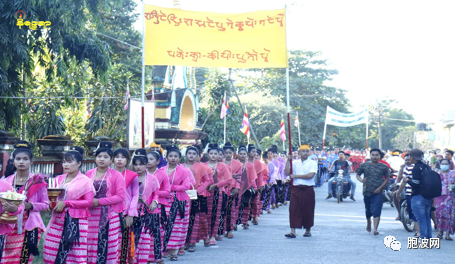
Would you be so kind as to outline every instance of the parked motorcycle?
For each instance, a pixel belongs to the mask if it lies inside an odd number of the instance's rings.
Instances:
[[[334,177],[335,173],[333,171],[330,176],[334,178],[332,182],[332,196],[337,198],[337,203],[339,203],[348,197],[351,188],[351,184],[348,181],[343,175],[344,170],[338,170],[338,176]]]

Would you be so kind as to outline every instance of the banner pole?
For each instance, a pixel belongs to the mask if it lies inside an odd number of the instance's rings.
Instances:
[[[323,146],[322,146],[324,149],[325,143],[326,134],[327,124],[328,108],[328,107],[327,105],[326,116],[326,118],[325,123],[323,135]]]
[[[366,151],[368,148],[368,138],[369,130],[368,132],[369,122],[369,115],[367,110],[366,128]]]
[[[226,120],[227,116],[224,116],[223,120],[224,118],[224,144],[226,144]]]
[[[298,119],[298,131],[299,141],[299,145],[301,145],[301,141],[300,126],[300,122]],[[298,115],[297,113],[297,118],[299,118]]]
[[[286,43],[286,47],[287,53],[286,51],[287,56],[286,61],[287,59],[286,76],[286,94],[287,100],[286,98],[287,104],[287,110],[288,128],[289,148],[289,156],[292,156],[292,139],[291,135],[290,114],[290,102],[289,81],[289,62],[287,46],[287,18],[287,5],[285,5],[285,23]],[[290,165],[290,174],[292,174],[293,173],[292,160],[291,158]],[[290,188],[292,189],[293,184],[293,180],[291,177]]]
[[[142,70],[141,91],[141,122],[142,142],[142,148],[145,148],[145,126],[144,122],[145,116],[145,109],[144,111],[145,103],[145,90],[144,92],[145,86],[145,12],[144,1],[142,1],[142,27],[143,25],[142,32]]]
[[[289,82],[289,67],[287,67],[286,70],[286,85],[287,103],[287,110],[288,128],[289,147],[289,154],[291,157],[292,153],[292,142],[291,131],[290,112],[290,105]],[[292,167],[292,162],[290,162],[290,169],[291,175],[293,170]],[[293,179],[291,179],[291,189],[293,184]],[[283,140],[283,144],[284,146],[284,142]]]

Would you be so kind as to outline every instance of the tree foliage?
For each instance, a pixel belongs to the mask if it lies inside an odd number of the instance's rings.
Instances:
[[[201,109],[198,114],[200,120],[204,120],[205,124],[202,130],[208,134],[208,136],[205,140],[205,142],[223,144],[224,134],[224,120],[220,119],[221,108],[225,90],[229,99],[234,97],[230,89],[230,85],[226,75],[217,69],[210,69],[206,77],[205,86],[201,91],[200,103]],[[238,103],[236,103],[232,98],[229,102],[229,114],[226,120],[226,140],[236,145],[246,142],[246,137],[239,131],[243,116],[243,112]]]
[[[0,40],[0,86],[0,93],[5,96],[23,96],[27,89],[25,81],[33,77],[32,73],[38,65],[45,70],[47,81],[51,84],[56,77],[63,78],[59,80],[71,94],[67,71],[74,60],[79,63],[87,61],[97,76],[104,77],[110,65],[109,47],[103,41],[99,39],[93,31],[99,22],[100,13],[111,8],[117,2],[109,2],[97,0],[65,1],[61,0],[41,1],[22,1],[14,0],[0,2],[0,31],[2,36]],[[0,107],[0,128],[6,130],[19,129],[20,123],[20,113],[27,113],[25,103],[13,98],[1,100]],[[34,31],[23,25],[21,30],[16,24],[15,13],[20,10],[24,11],[26,15],[25,21],[51,21],[52,25],[47,29],[39,28]]]
[[[402,109],[396,108],[397,102],[394,100],[386,99],[378,102],[374,105],[370,106],[370,119],[369,134],[370,132],[369,140],[371,147],[379,147],[379,135],[378,124],[379,118],[381,118],[382,149],[388,149],[399,148],[403,142],[398,145],[398,141],[394,140],[401,133],[403,133],[408,130],[413,131],[415,123],[405,122],[414,120],[413,116]]]
[[[129,79],[130,94],[134,96],[140,92],[141,68],[140,33],[133,29],[133,23],[137,20],[138,14],[133,14],[136,4],[133,0],[111,1],[88,0],[72,1],[53,0],[51,1],[17,1],[1,2],[0,10],[4,14],[0,18],[0,27],[3,36],[0,40],[0,48],[4,51],[0,55],[0,94],[7,96],[27,96],[30,100],[6,99],[0,101],[0,128],[19,132],[21,128],[20,112],[24,114],[24,120],[27,125],[27,139],[32,141],[45,135],[56,134],[68,135],[80,143],[89,136],[102,135],[111,136],[116,134],[118,126],[122,125],[128,116],[123,110],[127,79]],[[47,29],[30,30],[24,26],[20,30],[16,25],[14,15],[17,10],[24,10],[27,16],[26,21],[51,21],[52,25]],[[117,138],[126,138],[125,130],[120,129]],[[87,124],[87,103],[92,112],[91,117]],[[97,99],[103,96],[111,97],[105,100]],[[135,48],[124,43],[131,43]],[[84,97],[97,97],[91,99]]]
[[[317,52],[294,50],[289,53],[289,62],[290,70],[289,74],[290,84],[291,128],[294,147],[298,145],[298,130],[294,125],[295,113],[299,112],[299,117],[302,143],[308,143],[316,146],[321,145],[325,120],[326,107],[329,106],[339,111],[346,111],[350,104],[344,94],[344,90],[326,85],[338,71],[328,68],[327,60],[320,58],[321,54]],[[286,105],[286,70],[277,68],[265,69],[251,70],[255,74],[241,75],[242,80],[238,81],[242,93],[260,97],[268,97],[272,96],[280,99],[272,104],[267,105],[262,112],[257,114],[257,119],[262,121],[254,126],[258,131],[258,137],[262,138],[278,131],[282,117],[284,117],[287,131]],[[345,136],[349,131],[336,128],[330,128],[331,133],[327,135],[326,145],[359,145],[363,142],[360,137]],[[266,122],[272,126],[265,129],[258,128]],[[274,114],[269,109],[273,109],[278,113]]]

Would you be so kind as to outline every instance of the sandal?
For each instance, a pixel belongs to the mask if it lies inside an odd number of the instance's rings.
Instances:
[[[178,256],[182,256],[186,253],[183,249],[179,249],[177,254]]]
[[[452,238],[448,236],[446,236],[445,239],[449,241],[453,241],[453,238]]]
[[[313,235],[309,232],[305,232],[303,236],[306,237],[310,237]]]
[[[178,260],[178,256],[176,255],[171,255],[170,258],[171,261],[177,261]]]
[[[296,235],[292,233],[287,233],[289,234],[285,234],[285,237],[290,238],[296,238]]]
[[[210,245],[217,245],[217,241],[215,240],[210,240],[209,244],[210,242]]]
[[[374,235],[379,235],[379,232],[375,230],[374,233]]]
[[[188,251],[191,252],[195,252],[195,245],[189,245],[188,247]]]
[[[163,252],[162,255],[163,258],[168,258],[169,256],[170,255],[166,252]]]
[[[443,234],[439,234],[438,233],[437,238],[442,239],[443,238]]]
[[[208,242],[204,242],[204,247],[210,247],[211,246],[210,241]]]
[[[227,234],[227,238],[231,239],[235,237],[234,236],[231,232],[231,234]]]
[[[237,231],[237,225],[235,223],[233,229],[235,231]]]
[[[162,259],[156,262],[158,264],[164,264],[164,260]]]
[[[395,220],[397,221],[401,221],[401,218],[400,217],[396,217]]]
[[[244,224],[243,227],[244,231],[245,230],[249,229],[248,225],[246,224]]]
[[[215,240],[218,241],[222,241],[223,239],[223,237],[219,235],[220,236],[216,236]]]

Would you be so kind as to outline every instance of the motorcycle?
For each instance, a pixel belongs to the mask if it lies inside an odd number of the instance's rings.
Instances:
[[[400,195],[400,215],[401,221],[406,231],[411,232],[413,232],[415,228],[415,223],[410,217],[408,213],[407,206],[408,206],[407,202],[406,197],[404,194],[404,192],[403,191]]]
[[[336,172],[332,172],[330,176],[334,178],[332,182],[332,196],[337,198],[337,203],[339,203],[348,197],[351,187],[351,185],[343,175],[344,170],[338,170],[338,176],[334,177],[335,173]]]
[[[387,185],[382,192],[383,198],[383,203],[390,204],[391,207],[394,207],[393,196],[393,191],[397,185],[396,182],[397,176],[392,174],[391,179],[393,179],[392,184],[390,181]]]

